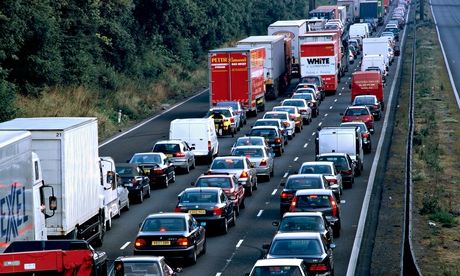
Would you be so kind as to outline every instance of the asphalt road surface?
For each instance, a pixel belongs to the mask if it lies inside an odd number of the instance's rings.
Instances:
[[[357,62],[350,66],[350,70],[342,79],[337,93],[327,97],[320,106],[320,115],[304,128],[286,147],[285,154],[275,159],[275,173],[270,182],[259,182],[259,188],[254,195],[246,200],[246,209],[242,210],[235,227],[231,228],[227,235],[208,234],[207,254],[199,257],[197,265],[186,266],[180,275],[243,275],[251,269],[256,260],[263,256],[262,245],[270,242],[275,230],[271,222],[279,219],[279,209],[280,181],[285,174],[297,171],[303,161],[314,161],[314,136],[318,126],[339,126],[341,114],[351,102],[349,86],[352,72],[359,70]],[[175,183],[164,189],[153,190],[151,198],[147,199],[141,204],[132,204],[130,211],[122,213],[121,218],[112,221],[112,230],[106,233],[104,244],[100,249],[106,251],[110,259],[125,255],[133,255],[133,242],[137,233],[139,224],[149,213],[173,211],[177,201],[177,195],[201,174],[207,170],[208,165],[199,165],[187,175],[178,175]],[[177,118],[203,117],[209,106],[209,92],[205,91],[177,108],[165,113],[141,127],[100,148],[100,156],[111,156],[118,162],[124,162],[137,152],[150,151],[155,141],[168,138],[169,122]],[[371,166],[383,121],[375,122],[375,132],[372,137],[373,151],[365,156],[364,173],[356,179],[352,189],[346,189],[342,198],[341,208],[342,224],[341,236],[335,239],[337,247],[334,251],[335,275],[345,275],[354,239]],[[219,156],[226,155],[237,136],[242,136],[249,131],[256,118],[251,118],[235,138],[221,136]],[[387,100],[396,66],[397,57],[390,71],[385,88],[385,96]],[[267,102],[266,110],[270,110],[283,99]]]

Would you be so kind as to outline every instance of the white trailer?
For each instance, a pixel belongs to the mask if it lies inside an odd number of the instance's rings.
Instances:
[[[0,131],[0,230],[0,252],[2,252],[12,241],[38,240],[45,240],[47,237],[45,222],[45,213],[46,211],[43,207],[45,203],[44,190],[47,187],[43,184],[39,161],[36,154],[32,153],[32,142],[31,133],[27,131]],[[47,218],[53,216],[47,214]],[[51,197],[49,200],[55,200]]]
[[[51,118],[19,118],[0,124],[0,130],[27,130],[31,132],[32,138],[32,149],[40,157],[44,181],[53,188],[57,199],[57,209],[53,217],[46,219],[46,225],[48,238],[60,238],[83,239],[90,242],[95,241],[97,246],[102,244],[105,228],[104,196],[101,192],[100,172],[98,152],[97,118],[81,118],[77,117],[69,118],[49,117]]]
[[[268,35],[266,36],[251,36],[239,41],[235,47],[245,47],[249,46],[254,47],[264,47],[266,56],[265,57],[264,68],[264,72],[265,82],[269,84],[274,88],[273,93],[269,92],[271,87],[266,87],[266,95],[270,98],[276,98],[280,93],[280,78],[282,78],[286,72],[286,65],[284,49],[284,35]]]
[[[348,21],[347,7],[342,5],[343,6],[338,5],[339,20],[340,19],[342,23],[342,24],[346,30],[347,25],[348,27],[349,19]]]
[[[292,63],[292,73],[293,77],[298,77],[300,74],[300,63],[299,65],[300,52],[298,40],[299,35],[303,34],[307,32],[307,22],[306,18],[301,20],[293,20],[277,21],[269,25],[268,30],[268,35],[283,35],[286,37],[291,38],[292,44],[291,50],[293,62]]]
[[[363,39],[363,56],[372,55],[379,55],[383,56],[385,61],[385,65],[387,66],[391,65],[392,59],[392,47],[391,43],[388,39],[387,37],[381,37],[377,38],[367,38]]]

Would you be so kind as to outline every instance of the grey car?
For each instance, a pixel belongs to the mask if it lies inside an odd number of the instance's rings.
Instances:
[[[253,126],[255,127],[260,126],[273,126],[278,127],[278,128],[283,135],[284,137],[284,144],[287,145],[288,143],[288,132],[282,121],[279,119],[258,119],[254,124]]]
[[[263,146],[267,148],[268,150],[271,149],[270,144],[269,146],[268,141],[266,138],[258,136],[242,136],[244,137],[239,137],[232,146],[231,150],[230,151],[230,156],[234,148],[241,146],[248,146],[252,145],[259,146]]]
[[[119,201],[119,209],[122,210],[128,211],[130,208],[129,194],[129,190],[125,187],[121,178],[117,173],[117,184],[118,182],[117,189],[117,193]],[[118,215],[119,216],[120,212]]]
[[[195,157],[193,152],[194,148],[189,146],[187,142],[180,140],[162,140],[164,141],[159,141],[154,144],[152,151],[155,152],[160,152],[164,153],[169,160],[174,164],[175,168],[179,168],[183,169],[187,173],[189,173],[191,169],[195,168]]]
[[[246,156],[255,168],[256,170],[257,176],[265,176],[268,181],[274,174],[274,154],[272,150],[268,150],[263,146],[240,146],[235,148],[232,152],[232,156]]]

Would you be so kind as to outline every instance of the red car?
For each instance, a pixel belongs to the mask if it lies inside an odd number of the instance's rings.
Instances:
[[[341,122],[346,122],[361,121],[365,123],[370,132],[374,132],[374,118],[371,112],[368,108],[367,106],[349,106],[344,113],[340,113],[342,116]]]
[[[232,174],[215,174],[211,175],[202,175],[195,181],[197,182],[192,182],[192,186],[199,187],[216,187],[221,188],[230,200],[234,203],[235,210],[238,216],[241,209],[245,209],[245,190],[243,185],[238,184],[238,179]]]

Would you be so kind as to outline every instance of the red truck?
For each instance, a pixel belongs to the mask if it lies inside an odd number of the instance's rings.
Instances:
[[[384,5],[384,9],[385,15],[389,10],[390,0],[385,0],[383,1]]]
[[[260,111],[264,111],[265,107],[265,90],[264,73],[265,51],[265,47],[235,47],[233,48],[226,48],[211,50],[208,55],[209,69],[210,104],[213,106],[218,102],[223,101],[239,101],[247,111],[255,115]]]
[[[80,276],[107,275],[107,255],[103,252],[95,251],[89,246],[87,242],[80,240],[52,240],[48,241],[18,241],[12,242],[0,256],[0,275],[60,275],[69,276],[76,275]]]
[[[325,93],[335,93],[337,89],[340,76],[340,51],[339,44],[337,40],[332,41],[310,42],[300,44],[300,58],[301,74],[302,76],[315,75],[320,75],[323,80]]]
[[[381,104],[383,110],[384,106],[384,102],[383,81],[380,72],[376,71],[363,71],[359,72],[352,73],[351,88],[351,101],[353,102],[356,96],[361,95],[375,95]]]

